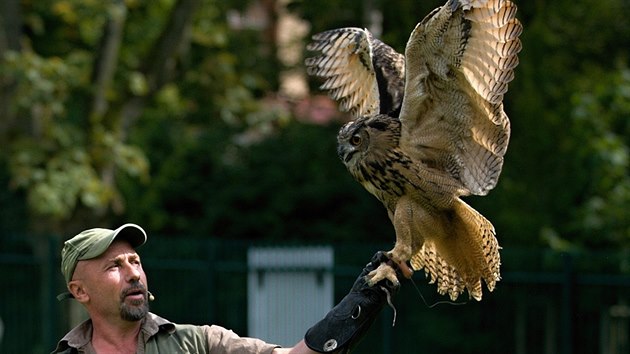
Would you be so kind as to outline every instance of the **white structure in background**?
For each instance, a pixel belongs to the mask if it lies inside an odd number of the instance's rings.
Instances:
[[[334,262],[334,255],[332,247],[298,247],[294,248],[252,248],[248,250],[248,335],[283,346],[292,346],[302,339],[307,329],[321,319],[333,306],[333,290],[334,292],[332,269]]]

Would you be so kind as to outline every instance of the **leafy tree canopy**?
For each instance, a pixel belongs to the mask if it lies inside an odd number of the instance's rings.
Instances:
[[[4,147],[0,153],[2,176],[8,187],[0,197],[2,205],[25,205],[15,210],[32,229],[54,230],[67,234],[98,223],[140,222],[155,232],[243,238],[361,240],[369,233],[382,240],[391,240],[393,232],[381,205],[350,178],[335,155],[335,137],[338,123],[310,124],[296,120],[298,102],[277,94],[282,70],[291,69],[278,60],[275,28],[280,13],[295,14],[309,24],[311,33],[342,26],[369,27],[401,53],[413,26],[441,2],[435,1],[384,1],[297,0],[291,1],[134,0],[100,1],[72,0],[25,1],[7,0],[0,5],[0,135]],[[628,3],[622,0],[517,1],[524,28],[521,61],[504,103],[512,124],[512,136],[499,186],[486,197],[467,199],[494,223],[502,244],[541,245],[566,250],[594,247],[630,246],[630,221],[625,210],[630,201],[629,154],[630,81]],[[233,21],[255,8],[264,20],[235,26]],[[317,82],[312,81],[311,94],[317,93]]]

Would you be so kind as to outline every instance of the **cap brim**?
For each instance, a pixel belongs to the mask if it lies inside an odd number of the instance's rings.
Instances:
[[[145,243],[147,238],[144,230],[136,224],[129,223],[123,225],[116,229],[101,242],[97,245],[93,246],[90,250],[77,259],[80,260],[86,260],[98,257],[108,249],[113,241],[120,238],[129,242],[134,249],[139,247]]]
[[[139,226],[135,224],[131,223],[127,223],[114,230],[114,235],[112,241],[120,237],[126,240],[131,244],[134,249],[140,247],[146,242],[147,238],[146,232]]]

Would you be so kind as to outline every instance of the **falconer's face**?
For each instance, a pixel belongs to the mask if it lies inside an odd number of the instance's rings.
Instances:
[[[139,256],[128,242],[124,240],[115,240],[103,254],[94,259],[79,261],[69,287],[75,298],[84,305],[92,317],[97,316],[118,320],[133,321],[141,320],[149,311],[147,291],[147,281]]]

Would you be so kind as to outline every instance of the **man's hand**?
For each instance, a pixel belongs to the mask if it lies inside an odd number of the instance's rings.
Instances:
[[[368,285],[367,275],[382,264],[389,264],[396,273],[400,275],[398,268],[390,260],[384,252],[379,251],[372,258],[371,262],[367,264],[355,282],[349,293],[320,321],[308,330],[304,339],[305,344],[312,350],[321,353],[349,353],[363,337],[385,304],[390,301],[391,296],[396,293],[399,287],[399,282],[394,283],[385,279],[371,286]]]

